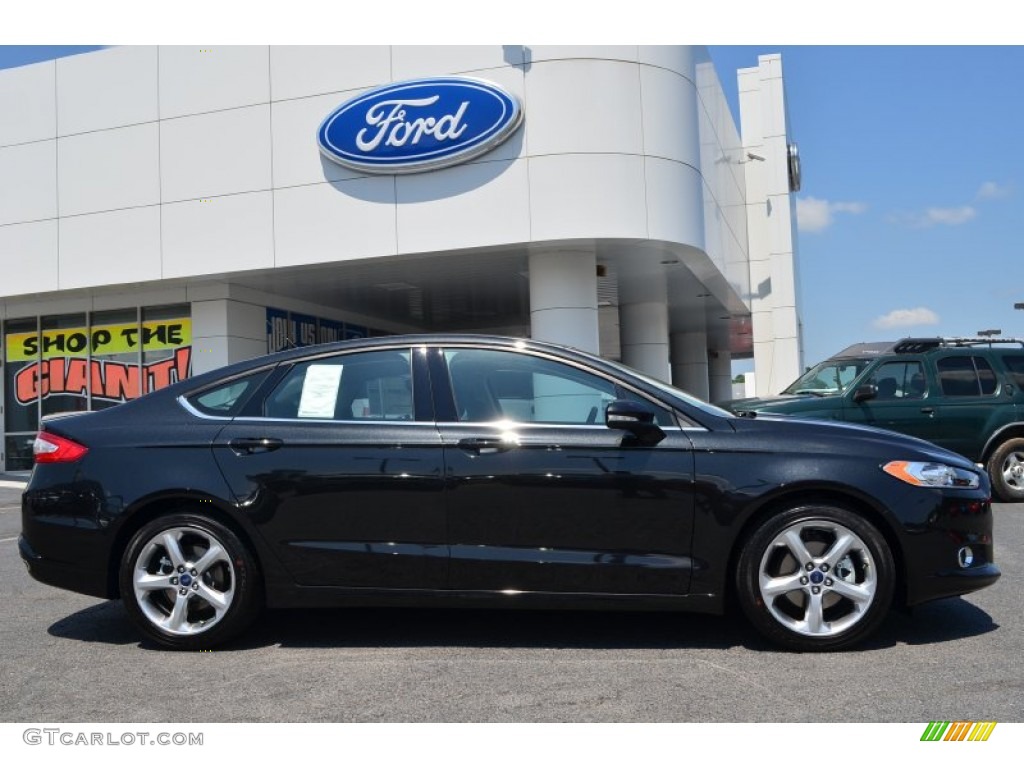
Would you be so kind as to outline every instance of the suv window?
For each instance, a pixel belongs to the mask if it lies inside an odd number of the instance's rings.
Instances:
[[[264,402],[264,415],[270,418],[349,421],[368,420],[413,420],[411,356],[405,349],[354,353],[310,360],[295,365]]]
[[[1011,379],[1016,386],[1020,389],[1024,389],[1024,355],[1004,355],[1002,358],[1004,363],[1010,374]]]
[[[988,362],[984,358],[975,356],[953,356],[938,359],[937,364],[940,384],[944,395],[956,397],[989,395],[995,392],[997,385],[995,374]]]
[[[875,385],[877,389],[877,395],[875,399],[879,401],[905,399],[923,399],[927,387],[922,364],[916,361],[894,361],[882,364],[873,372],[870,383]]]

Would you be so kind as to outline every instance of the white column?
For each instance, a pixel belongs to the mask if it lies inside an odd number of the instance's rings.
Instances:
[[[672,384],[699,398],[707,400],[709,396],[709,364],[707,352],[707,334],[703,331],[672,332],[670,339],[671,344]]]
[[[215,299],[191,302],[193,348],[192,365],[193,375],[213,370],[222,366],[259,356],[267,353],[266,322],[266,310],[264,306],[226,299]]]
[[[620,338],[622,361],[627,365],[663,381],[671,381],[671,372],[669,362],[669,322],[667,301],[649,301],[636,303],[621,304],[619,308],[620,316]]]
[[[722,349],[709,351],[709,401],[715,403],[732,400],[732,378],[731,351]]]
[[[543,251],[530,254],[529,266],[531,338],[564,344],[595,354],[599,353],[596,265],[595,254],[591,251]]]

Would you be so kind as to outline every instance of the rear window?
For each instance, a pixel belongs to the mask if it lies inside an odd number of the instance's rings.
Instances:
[[[937,365],[942,393],[947,396],[964,397],[990,395],[996,391],[997,385],[995,374],[987,360],[977,356],[952,356],[939,359]]]
[[[186,398],[190,405],[198,411],[206,415],[222,417],[232,417],[238,413],[248,398],[259,386],[268,374],[268,369],[223,383]]]

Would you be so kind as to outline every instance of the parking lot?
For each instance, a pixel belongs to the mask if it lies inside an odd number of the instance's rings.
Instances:
[[[16,540],[20,527],[19,490],[0,486],[0,660],[0,722],[66,722],[397,721],[408,722],[543,721],[775,722],[814,721],[926,722],[933,720],[1024,721],[1024,609],[1021,573],[1024,548],[1024,505],[995,505],[996,556],[1004,577],[993,587],[962,599],[949,599],[919,607],[909,616],[894,612],[868,646],[853,652],[811,655],[778,652],[766,646],[737,619],[675,614],[396,610],[360,609],[267,613],[239,645],[208,653],[183,654],[157,650],[140,642],[120,604],[76,595],[36,583],[28,576],[18,556]]]

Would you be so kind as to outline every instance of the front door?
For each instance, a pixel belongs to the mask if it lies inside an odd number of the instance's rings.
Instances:
[[[684,594],[689,589],[693,519],[693,459],[691,443],[666,409],[658,408],[666,438],[653,448],[629,444],[623,433],[603,425],[606,404],[627,394],[618,383],[570,364],[524,353],[454,347],[432,352],[431,371],[445,452],[445,473],[448,486],[448,536],[451,558],[449,584],[452,589],[518,592]]]

